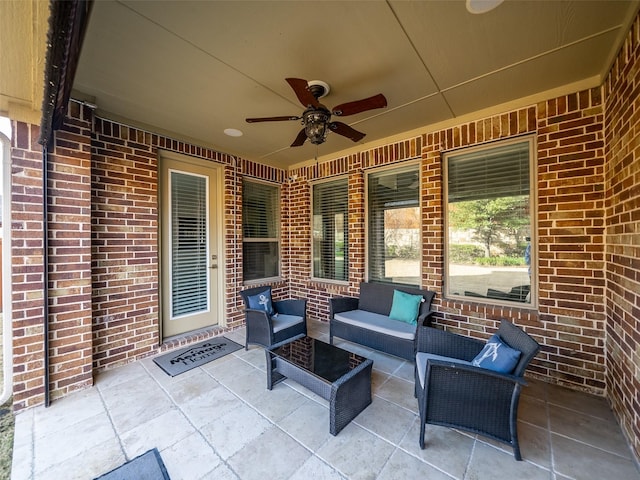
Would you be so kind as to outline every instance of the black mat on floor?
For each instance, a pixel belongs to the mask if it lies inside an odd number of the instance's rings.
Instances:
[[[167,472],[158,450],[154,448],[113,470],[97,478],[97,480],[171,480]]]
[[[217,337],[180,350],[175,351],[155,358],[154,362],[168,374],[172,377],[204,364],[240,349],[244,347],[224,337]]]

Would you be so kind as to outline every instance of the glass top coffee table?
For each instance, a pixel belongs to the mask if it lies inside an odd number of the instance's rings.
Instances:
[[[267,387],[270,391],[274,385],[287,378],[295,381],[330,402],[330,434],[336,435],[354,418],[371,403],[371,382],[372,360],[310,337],[303,337],[281,345],[266,349],[267,367]]]

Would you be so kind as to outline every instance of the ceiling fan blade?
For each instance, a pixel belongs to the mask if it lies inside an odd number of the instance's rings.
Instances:
[[[363,133],[356,130],[342,122],[329,122],[329,128],[334,132],[338,134],[346,137],[350,139],[355,142],[357,142],[364,138],[367,135]]]
[[[295,78],[286,78],[286,80],[294,91],[297,97],[302,104],[305,108],[311,105],[319,108],[320,104],[309,89],[307,80]]]
[[[284,121],[299,120],[302,118],[298,116],[277,116],[275,117],[252,118],[246,118],[246,122],[249,123],[265,122],[274,121]]]
[[[298,134],[291,146],[292,147],[302,146],[307,139],[306,132],[304,128],[298,133]]]
[[[359,100],[342,104],[335,107],[332,111],[332,115],[342,116],[346,116],[374,109],[386,107],[387,105],[387,101],[383,94],[379,94],[374,96]]]

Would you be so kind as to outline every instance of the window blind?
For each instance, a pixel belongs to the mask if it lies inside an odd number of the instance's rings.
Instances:
[[[530,190],[529,161],[529,142],[506,145],[475,152],[449,156],[447,164],[448,172],[448,203],[471,200],[488,199],[521,195],[528,195]]]
[[[172,317],[208,310],[207,232],[206,228],[207,214],[207,179],[203,177],[176,172],[171,172],[171,244],[172,276],[171,280],[172,312]]]
[[[313,185],[313,276],[319,278],[344,281],[348,280],[348,180],[345,178],[329,182]]]
[[[276,186],[254,182],[245,181],[243,185],[243,230],[245,239],[271,239],[276,240],[278,236],[278,190]]]

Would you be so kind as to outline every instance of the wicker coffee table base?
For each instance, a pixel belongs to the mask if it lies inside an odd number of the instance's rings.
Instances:
[[[277,356],[266,348],[267,370],[267,388],[271,390],[278,383],[288,378],[307,388],[330,403],[330,433],[335,436],[353,419],[371,403],[371,374],[373,362],[370,358],[333,382],[329,382],[318,377],[308,371]]]

